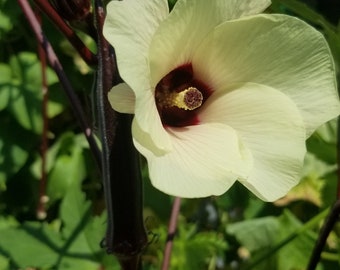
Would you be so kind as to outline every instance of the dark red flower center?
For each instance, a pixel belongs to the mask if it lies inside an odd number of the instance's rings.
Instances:
[[[155,91],[155,100],[160,117],[164,126],[180,127],[198,124],[199,121],[197,111],[211,94],[212,90],[194,76],[193,68],[191,64],[185,64],[173,70],[164,77],[161,80],[157,85]]]

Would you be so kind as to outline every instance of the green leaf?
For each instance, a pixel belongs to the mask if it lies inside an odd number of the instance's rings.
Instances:
[[[21,268],[31,267],[46,268],[52,268],[58,258],[58,254],[56,249],[58,244],[60,244],[60,240],[54,231],[45,224],[41,224],[37,222],[32,222],[16,228],[14,227],[7,228],[0,231],[1,236],[0,241],[0,249],[10,256],[12,261]]]
[[[179,225],[179,237],[175,240],[174,244],[173,255],[171,259],[171,269],[181,270],[192,269],[206,269],[212,259],[216,258],[217,256],[221,256],[226,249],[227,245],[222,236],[215,232],[202,232],[195,234],[192,233],[195,231],[195,225]]]
[[[11,77],[12,75],[10,67],[8,65],[0,63],[0,75],[1,73],[0,80],[0,111],[4,109],[8,105],[11,89]],[[1,18],[1,14],[0,16]]]
[[[316,235],[311,231],[307,231],[300,234],[294,239],[289,243],[283,247],[278,254],[278,270],[304,270],[308,262],[316,240]],[[302,227],[302,223],[290,212],[287,209],[279,219],[280,223],[280,240],[285,238],[294,233]],[[289,258],[289,260],[286,259]]]
[[[62,202],[60,212],[60,217],[63,223],[63,234],[65,238],[70,237],[74,232],[77,227],[84,228],[89,219],[89,215],[88,215],[90,207],[90,202],[85,200],[85,194],[82,193],[80,189],[80,183],[75,181],[74,180],[67,190],[67,192]]]
[[[13,29],[13,26],[18,24],[17,23],[19,15],[20,14],[18,5],[14,1],[8,0],[0,0],[0,40],[4,41],[3,40],[6,35],[6,33]]]
[[[13,175],[19,171],[25,164],[27,160],[28,156],[28,152],[34,142],[34,140],[30,134],[19,126],[14,121],[9,118],[2,118],[2,123],[1,123],[4,128],[0,128],[0,190],[6,190],[6,181]],[[22,139],[25,138],[25,140]]]
[[[318,128],[316,132],[307,140],[307,147],[308,151],[316,155],[320,159],[330,164],[335,164],[337,155],[336,152],[336,147],[337,119],[335,119]]]
[[[286,210],[279,218],[275,217],[266,217],[244,221],[229,225],[227,228],[228,233],[235,236],[241,245],[250,251],[251,257],[248,269],[264,270],[268,269],[287,270],[304,269],[308,262],[308,260],[316,239],[316,235],[308,227],[304,228],[302,224],[290,211]]]
[[[83,134],[76,135],[71,132],[64,132],[54,144],[49,147],[47,154],[47,159],[46,172],[48,173],[47,194],[51,204],[56,200],[61,199],[65,194],[70,185],[74,182],[80,183],[86,177],[86,170],[84,156],[84,149],[88,147],[84,142],[85,139]],[[31,171],[36,179],[40,179],[41,171],[41,157],[39,156],[31,167]]]
[[[53,201],[62,197],[66,194],[66,190],[74,183],[81,183],[81,181],[85,179],[86,173],[85,163],[83,153],[83,149],[80,145],[75,143],[75,136],[72,139],[72,144],[67,148],[61,148],[61,151],[55,160],[53,168],[49,176],[49,180],[47,189],[47,193],[51,200]],[[63,150],[67,150],[66,154]]]
[[[82,269],[96,270],[100,266],[98,262],[100,257],[104,256],[103,252],[100,248],[100,242],[104,235],[106,229],[104,221],[104,216],[95,218],[91,217],[91,211],[90,202],[85,200],[85,195],[81,192],[79,183],[74,182],[69,188],[61,204],[60,216],[63,223],[62,235],[67,240],[62,249],[60,264],[62,270],[66,265],[70,267],[64,269],[73,269],[77,265],[82,265]],[[82,254],[82,259],[80,262],[79,258],[69,256],[69,254]],[[97,247],[95,247],[95,242],[97,242]],[[97,257],[100,252],[101,256]]]
[[[4,256],[1,256],[0,254],[0,269],[3,270],[10,270],[10,263],[9,259]]]
[[[42,117],[41,113],[42,101],[42,91],[41,66],[35,54],[27,52],[23,52],[15,56],[12,56],[9,62],[12,72],[12,78],[10,86],[1,90],[9,92],[9,96],[8,109],[16,119],[23,127],[36,133],[40,134],[42,130]],[[47,79],[48,85],[57,82],[57,76],[47,67]]]
[[[228,225],[227,229],[227,233],[234,235],[239,242],[243,245],[251,252],[266,248],[270,248],[274,243],[276,238],[279,231],[280,224],[276,217],[264,217],[262,218],[247,220]]]

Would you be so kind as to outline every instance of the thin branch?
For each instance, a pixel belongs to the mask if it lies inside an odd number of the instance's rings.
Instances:
[[[38,219],[46,219],[46,214],[45,205],[47,201],[46,190],[47,180],[46,165],[46,161],[48,146],[48,141],[47,137],[48,129],[48,117],[47,113],[48,99],[48,94],[47,75],[46,71],[47,67],[47,59],[46,54],[43,47],[38,43],[38,53],[40,61],[41,66],[42,86],[42,108],[43,128],[41,138],[41,160],[42,158],[41,167],[41,176],[39,190],[39,200],[37,208],[36,213]],[[40,24],[41,24],[41,18],[38,10],[36,14]]]
[[[177,223],[178,217],[180,211],[181,199],[177,196],[174,200],[168,230],[168,234],[165,248],[163,262],[161,270],[167,270],[169,269],[171,256],[173,243],[173,239],[174,239],[177,227]]]
[[[87,47],[83,42],[77,35],[73,29],[62,19],[50,3],[46,0],[34,0],[35,3],[49,18],[65,36],[77,51],[85,62],[90,65],[94,65],[97,64],[97,58]]]
[[[329,235],[335,224],[338,220],[340,213],[340,200],[337,200],[335,204],[333,206],[328,217],[327,217],[323,226],[319,234],[319,236],[313,251],[307,270],[312,270],[316,269],[316,267],[320,259],[322,251],[326,243],[326,241]]]
[[[89,144],[91,150],[94,156],[96,162],[99,168],[101,168],[101,153],[98,146],[93,133],[92,129],[88,123],[80,102],[72,87],[70,82],[67,77],[52,47],[46,38],[34,13],[27,0],[17,0],[24,13],[35,35],[38,42],[44,49],[46,53],[47,59],[49,63],[56,73],[63,87],[71,105],[72,109],[74,110],[75,116]]]

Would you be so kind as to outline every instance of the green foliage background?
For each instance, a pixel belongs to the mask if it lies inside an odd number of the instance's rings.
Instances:
[[[120,269],[113,256],[106,255],[99,245],[105,233],[106,220],[101,179],[84,137],[76,123],[75,118],[53,71],[48,69],[49,100],[48,105],[49,131],[49,143],[48,156],[47,215],[45,219],[38,219],[36,213],[39,196],[39,184],[41,177],[41,159],[40,150],[42,127],[41,67],[37,55],[37,44],[16,1],[0,0],[0,246],[0,270],[19,269]],[[307,142],[308,153],[301,183],[283,199],[273,203],[265,203],[256,198],[240,185],[236,185],[221,197],[192,200],[183,200],[171,263],[171,269],[261,269],[296,270],[305,269],[322,223],[336,197],[336,120],[321,127]],[[173,198],[159,192],[149,184],[146,168],[143,168],[146,226],[152,240],[143,254],[143,268],[151,270],[160,268]],[[311,6],[295,0],[275,0],[269,11],[289,14],[300,17],[322,32],[328,40],[338,69],[340,62],[340,29],[339,18],[340,10],[338,1],[319,1],[322,5],[309,1]],[[91,87],[95,71],[84,64],[62,35],[43,17],[44,30],[57,53],[90,118],[92,117],[91,106]],[[338,224],[329,237],[318,269],[340,269],[340,229]],[[94,48],[94,42],[87,36],[81,36],[90,47]],[[338,12],[338,17],[331,15]]]

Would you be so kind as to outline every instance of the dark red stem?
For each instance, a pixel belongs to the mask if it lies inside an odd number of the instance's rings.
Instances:
[[[61,17],[47,0],[34,0],[35,4],[42,10],[57,27],[64,35],[78,52],[82,58],[87,64],[92,65],[97,64],[97,58],[87,47],[78,36],[75,32]]]

